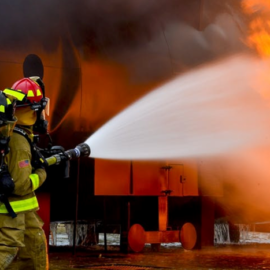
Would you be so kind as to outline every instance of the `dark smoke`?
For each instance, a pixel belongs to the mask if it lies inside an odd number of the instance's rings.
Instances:
[[[3,0],[0,4],[1,23],[0,28],[0,49],[33,53],[36,47],[41,48],[47,53],[56,52],[61,43],[64,52],[61,66],[66,67],[71,67],[76,69],[66,69],[61,80],[59,95],[56,101],[56,107],[63,107],[63,97],[65,97],[65,105],[61,112],[55,111],[54,116],[55,120],[51,120],[52,127],[56,126],[59,120],[63,118],[73,99],[80,84],[80,73],[77,55],[78,53],[83,61],[92,61],[93,57],[99,57],[121,65],[127,70],[132,84],[149,83],[158,83],[163,81],[204,62],[241,50],[245,48],[241,39],[245,33],[246,21],[240,11],[240,1],[192,0],[112,0],[108,1],[92,0],[42,0],[38,1],[28,0],[7,1]],[[19,61],[14,53],[14,61]]]
[[[239,48],[239,38],[242,34],[238,24],[240,1],[223,1],[203,0],[157,0],[128,0],[124,1],[120,0],[102,1],[94,0],[90,1],[82,0],[73,1],[65,0],[51,0],[45,1],[19,0],[15,1],[1,1],[0,6],[1,23],[0,36],[1,46],[15,47],[19,44],[26,46],[35,42],[40,42],[47,51],[55,50],[62,39],[68,39],[79,49],[87,47],[91,51],[111,58],[116,57],[125,63],[131,61],[139,56],[145,60],[145,53],[149,58],[150,66],[155,65],[160,61],[159,65],[171,66],[169,70],[178,71],[179,67],[194,65],[220,54]],[[164,60],[164,56],[169,59]]]

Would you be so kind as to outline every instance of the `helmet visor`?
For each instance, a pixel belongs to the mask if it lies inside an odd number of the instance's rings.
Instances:
[[[49,115],[50,100],[49,98],[45,98],[46,101],[44,103],[43,102],[44,106],[41,112],[40,116],[42,120],[45,120],[47,115],[48,117]],[[46,102],[46,105],[45,103]]]
[[[5,125],[0,126],[0,138],[7,138],[11,136],[14,128],[17,121],[17,117],[15,121],[7,121],[3,124]]]
[[[49,116],[50,106],[50,99],[46,97],[45,100],[46,100],[46,104],[44,108],[45,113],[48,117]]]

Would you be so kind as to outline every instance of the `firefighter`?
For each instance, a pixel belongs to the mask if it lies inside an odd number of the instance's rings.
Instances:
[[[13,238],[10,234],[14,226],[14,219],[16,215],[12,208],[11,204],[9,202],[8,197],[13,191],[15,186],[12,178],[4,161],[5,156],[9,151],[9,147],[8,145],[15,125],[17,120],[14,115],[15,105],[17,99],[22,101],[25,99],[25,95],[17,91],[10,89],[5,89],[4,91],[0,91],[0,210],[3,214],[2,216],[0,213],[0,269],[4,269],[9,263],[13,259],[17,252],[17,247],[11,244]],[[15,223],[17,223],[16,219]]]
[[[43,229],[43,222],[36,212],[40,208],[34,191],[43,184],[47,176],[46,171],[42,163],[35,163],[35,167],[33,167],[33,157],[34,155],[36,132],[46,132],[48,123],[44,116],[44,112],[49,100],[45,98],[43,81],[38,77],[22,78],[13,84],[12,88],[26,94],[27,98],[26,102],[24,101],[17,102],[15,114],[17,118],[17,123],[9,143],[10,151],[6,156],[5,160],[12,178],[13,178],[15,186],[12,196],[9,196],[9,200],[14,211],[17,215],[16,219],[7,215],[0,227],[7,226],[7,231],[3,239],[0,239],[1,244],[5,241],[5,248],[0,254],[0,269],[26,269],[30,270],[32,269],[39,270],[48,269],[48,259],[46,238]],[[8,212],[3,207],[0,211],[0,216]]]

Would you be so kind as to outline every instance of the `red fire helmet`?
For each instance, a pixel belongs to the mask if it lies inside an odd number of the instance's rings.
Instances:
[[[13,84],[11,88],[22,92],[27,95],[27,101],[31,104],[35,103],[39,103],[43,97],[43,93],[39,84],[33,80],[32,80],[29,78],[24,78],[22,79],[17,81]]]

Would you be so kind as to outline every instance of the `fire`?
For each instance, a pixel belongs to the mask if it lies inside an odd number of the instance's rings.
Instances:
[[[249,15],[256,15],[251,21],[249,25],[249,34],[246,40],[246,44],[250,47],[256,49],[260,56],[265,57],[270,57],[270,2],[267,0],[242,0],[242,7],[244,12]]]
[[[266,9],[270,10],[270,2],[267,0],[242,0],[242,6],[245,12],[250,13],[254,13],[252,12],[256,11],[260,9]]]
[[[251,35],[249,36],[247,40],[247,44],[251,47],[255,48],[260,55],[263,56],[269,57],[270,55],[270,37],[268,27],[270,28],[270,23],[269,21],[265,23],[262,19],[258,19],[250,23],[250,25]]]
[[[247,43],[250,47],[255,48],[260,55],[263,56],[269,57],[270,55],[270,37],[269,33],[270,25],[270,21],[264,22],[264,20],[258,18],[250,23],[250,29],[251,33],[247,40]]]

